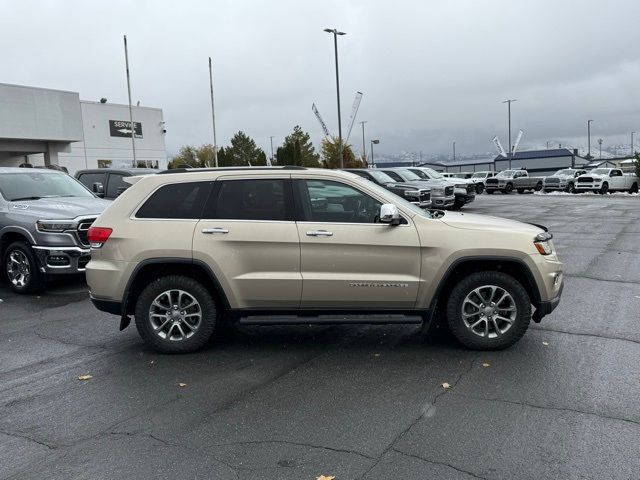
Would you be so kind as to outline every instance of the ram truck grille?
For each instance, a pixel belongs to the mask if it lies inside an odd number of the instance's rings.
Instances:
[[[545,183],[550,184],[559,184],[560,180],[559,178],[547,178],[546,180],[545,178]]]
[[[90,227],[97,218],[91,218],[89,219],[85,219],[80,221],[78,225],[77,232],[78,239],[83,246],[89,247],[90,245],[87,237],[88,231]]]
[[[489,178],[491,179],[487,179],[486,182],[488,184],[496,184],[496,186],[499,182],[499,180],[494,178]]]
[[[582,178],[578,178],[578,182],[581,183],[589,183],[593,182],[593,178],[591,177],[580,177]]]

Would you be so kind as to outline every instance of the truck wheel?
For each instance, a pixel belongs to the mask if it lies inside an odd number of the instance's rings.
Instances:
[[[629,191],[629,193],[638,193],[639,188],[637,183],[634,183],[631,187]]]
[[[535,191],[539,191],[542,190],[543,185],[542,182],[538,182],[535,186],[534,189]]]
[[[37,260],[30,245],[26,242],[22,241],[17,241],[10,244],[5,251],[3,259],[4,269],[5,274],[13,291],[20,294],[34,293],[43,291],[45,286],[45,278],[43,273],[39,271]]]
[[[517,190],[518,194],[523,194],[525,190],[526,189],[518,188]]]
[[[484,190],[484,185],[481,183],[480,183],[476,185],[476,194],[482,194]]]
[[[191,278],[183,276],[166,276],[155,280],[143,290],[137,301],[135,311],[135,323],[140,336],[154,349],[163,353],[186,353],[193,352],[203,347],[211,337],[215,328],[218,310],[210,293],[202,284]]]
[[[494,192],[494,190],[491,190],[487,189],[486,192],[488,194],[493,194]]]
[[[447,303],[447,322],[455,338],[466,347],[476,350],[500,350],[515,344],[526,332],[532,315],[530,298],[522,285],[514,278],[504,273],[496,271],[484,271],[470,274],[461,280],[452,290]]]
[[[504,192],[505,190],[505,193],[510,194],[513,190],[513,184],[509,183],[505,186]]]
[[[566,191],[569,193],[576,193],[574,183],[570,182],[569,182],[566,188]]]
[[[609,190],[609,186],[607,182],[604,182],[599,191],[600,194],[607,194]]]

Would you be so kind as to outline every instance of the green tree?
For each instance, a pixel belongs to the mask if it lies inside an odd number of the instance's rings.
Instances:
[[[231,140],[231,146],[227,147],[225,154],[226,159],[230,166],[235,166],[266,165],[266,156],[263,150],[258,147],[253,139],[252,139],[243,132],[240,131],[235,134]]]
[[[635,155],[635,163],[634,161],[635,169],[635,173],[638,178],[640,178],[640,153]]]
[[[324,168],[340,168],[340,140],[336,137],[332,137],[331,139],[325,138],[322,141],[321,149],[322,155],[322,164]],[[364,165],[360,159],[356,158],[351,146],[347,144],[343,146],[342,151],[345,168],[362,168]]]
[[[223,167],[230,166],[229,163],[226,152],[223,147],[220,147],[218,151],[218,165],[219,167]]]
[[[199,161],[197,157],[196,148],[192,146],[184,146],[180,148],[180,149],[178,154],[173,156],[167,165],[169,169],[177,168],[181,166],[188,165],[191,167],[196,167],[200,166]]]
[[[320,167],[320,157],[315,151],[314,147],[310,139],[310,135],[306,132],[297,124],[293,129],[292,133],[285,137],[282,147],[278,148],[278,153],[277,157],[279,165],[294,165],[310,167]]]

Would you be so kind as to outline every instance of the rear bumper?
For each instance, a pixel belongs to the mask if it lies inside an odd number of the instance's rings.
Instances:
[[[122,303],[117,301],[95,298],[97,297],[89,296],[93,304],[98,310],[118,316],[122,315]]]

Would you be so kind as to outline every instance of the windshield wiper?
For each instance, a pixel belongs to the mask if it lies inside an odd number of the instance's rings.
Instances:
[[[42,198],[44,198],[40,196],[27,196],[25,197],[14,198],[9,201],[14,201],[33,200],[38,200]]]

